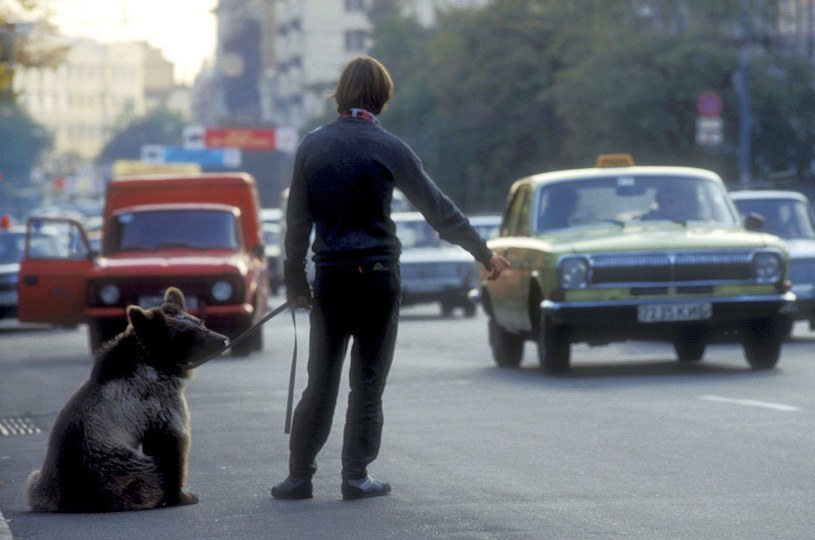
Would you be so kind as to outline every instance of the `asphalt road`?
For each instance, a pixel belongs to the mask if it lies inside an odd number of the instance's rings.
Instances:
[[[29,513],[22,491],[27,474],[42,463],[51,422],[68,396],[87,377],[90,367],[85,329],[54,330],[0,323],[0,426],[18,417],[40,433],[0,436],[0,508],[8,526],[0,525],[0,539],[221,539],[228,538],[333,539],[508,539],[705,538],[728,539],[811,538],[815,514],[813,411],[815,407],[815,334],[799,324],[775,371],[751,372],[738,346],[711,346],[701,364],[680,367],[668,346],[656,344],[622,344],[597,348],[575,347],[572,373],[560,377],[540,374],[531,344],[520,370],[503,370],[493,366],[486,341],[486,317],[441,319],[435,306],[404,309],[396,359],[385,397],[386,426],[381,456],[371,468],[373,474],[394,484],[392,496],[360,501],[341,501],[339,457],[345,398],[339,402],[332,435],[320,456],[313,500],[279,501],[270,498],[269,487],[286,474],[287,436],[283,433],[292,336],[291,319],[277,318],[265,327],[266,351],[244,359],[220,358],[202,367],[187,386],[193,431],[188,487],[201,498],[195,506],[139,512],[89,515]],[[305,380],[306,313],[298,315],[301,350],[297,380],[298,394]]]

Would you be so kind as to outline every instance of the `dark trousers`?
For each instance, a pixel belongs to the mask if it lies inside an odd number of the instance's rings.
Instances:
[[[314,303],[310,315],[310,338],[307,385],[294,412],[290,444],[290,475],[300,478],[310,478],[317,469],[316,456],[328,438],[338,395],[343,365],[349,342],[353,338],[349,379],[350,386],[342,451],[343,478],[363,478],[367,473],[367,466],[378,456],[383,425],[382,396],[393,357],[398,324],[401,287],[398,264],[348,268],[322,267],[317,269],[314,286]]]

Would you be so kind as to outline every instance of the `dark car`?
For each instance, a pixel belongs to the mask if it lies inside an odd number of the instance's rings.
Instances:
[[[786,331],[790,333],[794,322],[800,320],[809,321],[810,329],[815,329],[815,218],[809,199],[799,192],[779,190],[747,190],[731,192],[731,198],[742,215],[759,214],[763,219],[762,230],[780,237],[785,241],[790,257],[789,278],[792,283],[792,289],[796,296],[796,309],[790,316]]]

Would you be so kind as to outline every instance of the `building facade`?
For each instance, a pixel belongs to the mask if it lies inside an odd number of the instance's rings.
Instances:
[[[366,11],[366,0],[283,0],[278,3],[277,48],[278,52],[275,75],[272,82],[272,92],[273,100],[270,108],[280,124],[301,128],[308,119],[324,114],[330,105],[329,95],[343,67],[350,59],[368,52],[372,46],[371,35],[372,26]]]
[[[163,58],[160,52],[145,42],[103,43],[87,39],[59,37],[55,39],[69,48],[64,60],[57,67],[23,68],[15,72],[14,89],[20,94],[19,102],[37,122],[44,126],[53,139],[52,154],[56,156],[72,155],[79,160],[93,160],[113,134],[115,129],[130,120],[143,116],[152,104],[157,103],[173,89],[173,66]]]

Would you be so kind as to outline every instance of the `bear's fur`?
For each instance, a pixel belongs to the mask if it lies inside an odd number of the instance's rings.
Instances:
[[[189,415],[182,378],[189,378],[193,364],[222,348],[228,341],[225,336],[208,330],[201,321],[185,312],[184,297],[180,290],[171,287],[166,291],[163,306],[146,310],[136,306],[127,307],[128,328],[99,351],[90,377],[74,394],[59,413],[52,430],[42,470],[32,472],[28,479],[27,498],[30,508],[35,511],[66,512],[94,512],[135,510],[197,503],[197,496],[184,490],[190,438]]]

